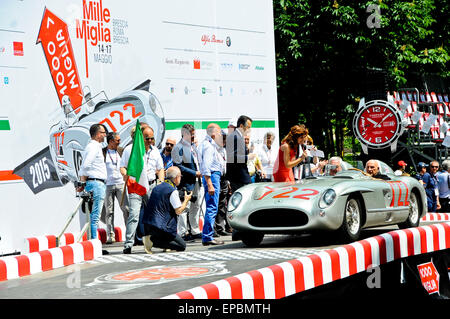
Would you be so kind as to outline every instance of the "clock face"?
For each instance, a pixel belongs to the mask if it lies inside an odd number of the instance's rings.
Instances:
[[[399,114],[394,107],[390,106],[387,102],[381,101],[376,101],[385,103],[372,103],[370,102],[363,107],[359,109],[354,118],[354,127],[356,135],[361,142],[369,146],[377,148],[388,146],[398,137],[401,130],[401,122]]]

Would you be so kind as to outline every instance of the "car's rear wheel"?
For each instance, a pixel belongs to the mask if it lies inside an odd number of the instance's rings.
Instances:
[[[242,233],[238,235],[240,235],[240,238],[245,245],[249,247],[255,247],[259,246],[262,241],[264,237],[264,234],[262,233]]]
[[[412,192],[410,196],[409,205],[409,213],[408,217],[406,221],[398,224],[398,227],[402,229],[407,228],[417,227],[419,225],[420,221],[420,203],[416,193]]]
[[[362,210],[360,202],[356,197],[349,197],[345,205],[344,213],[343,222],[340,229],[340,233],[344,240],[349,241],[354,241],[358,239],[360,235],[362,224]]]

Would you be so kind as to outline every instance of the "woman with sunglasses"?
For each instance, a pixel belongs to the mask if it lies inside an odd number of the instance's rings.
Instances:
[[[307,156],[307,150],[302,148],[303,152],[297,159],[297,150],[299,149],[299,145],[305,144],[306,138],[308,134],[308,129],[302,124],[300,125],[296,125],[291,128],[289,133],[283,138],[278,154],[277,158],[274,165],[274,172],[273,177],[275,182],[293,182],[295,181],[293,172],[292,168],[300,164]]]

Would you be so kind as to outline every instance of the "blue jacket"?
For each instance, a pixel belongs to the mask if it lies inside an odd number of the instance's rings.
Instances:
[[[185,145],[181,140],[174,147],[172,151],[172,159],[174,165],[180,168],[182,175],[181,181],[178,187],[178,189],[185,187],[187,191],[193,191],[196,181],[196,173],[199,169],[196,164],[194,157],[195,153],[191,152],[190,146]]]

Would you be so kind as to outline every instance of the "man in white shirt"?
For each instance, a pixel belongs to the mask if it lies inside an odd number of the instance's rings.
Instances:
[[[264,173],[265,171],[267,181],[272,180],[273,168],[277,155],[273,150],[272,146],[275,136],[273,132],[267,132],[264,136],[264,142],[261,148],[258,149],[257,154],[261,162]]]
[[[131,249],[134,243],[136,232],[140,219],[141,206],[144,201],[145,205],[153,189],[157,184],[157,181],[162,182],[164,181],[164,164],[158,149],[153,145],[154,139],[154,132],[152,128],[148,126],[141,127],[145,146],[146,153],[144,156],[144,162],[146,163],[147,171],[147,176],[150,188],[147,194],[143,196],[133,193],[129,194],[129,216],[126,223],[126,241],[125,239],[123,254],[131,254]],[[132,144],[129,144],[124,150],[121,161],[120,170],[125,181],[128,177],[126,173],[129,159],[131,154]],[[134,128],[131,133],[134,139]],[[139,233],[143,233],[143,229],[141,229]]]
[[[104,216],[104,218],[107,228],[107,238],[106,245],[115,242],[114,223],[114,202],[116,197],[120,205],[123,215],[124,223],[126,223],[128,216],[128,196],[122,192],[124,192],[124,181],[122,176],[120,173],[120,169],[121,155],[124,149],[119,146],[121,140],[119,134],[115,132],[110,132],[107,136],[108,147],[103,148],[103,153],[107,170],[106,191],[104,206],[104,212],[102,212],[102,221]]]
[[[87,146],[83,155],[83,160],[79,171],[80,181],[85,182],[85,186],[78,187],[76,191],[80,192],[84,189],[88,192],[93,192],[93,200],[92,211],[90,217],[90,230],[92,239],[97,239],[97,233],[98,223],[103,205],[105,196],[107,172],[102,151],[102,146],[101,144],[104,140],[107,133],[107,130],[105,126],[101,124],[95,124],[90,127],[90,133],[91,139]]]

